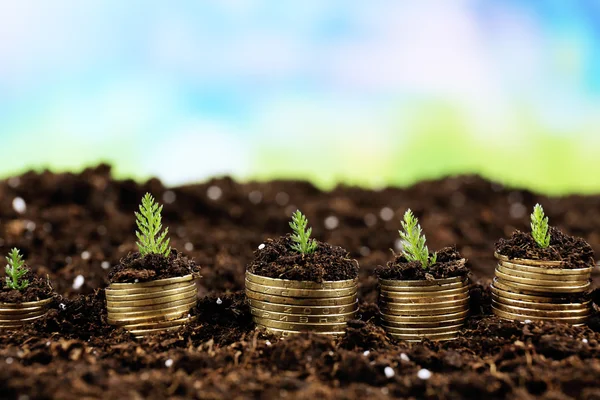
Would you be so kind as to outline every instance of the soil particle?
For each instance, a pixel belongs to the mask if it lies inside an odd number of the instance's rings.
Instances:
[[[516,230],[509,239],[500,239],[496,244],[496,251],[500,254],[506,256],[510,259],[519,258],[526,259],[550,261],[562,261],[560,268],[565,268],[569,269],[590,267],[595,265],[594,258],[594,252],[592,248],[584,239],[566,235],[556,228],[550,226],[550,246],[547,248],[541,248],[535,241],[531,234]],[[548,268],[558,268],[549,266]]]
[[[120,261],[121,262],[108,273],[108,279],[113,283],[122,283],[145,282],[154,280],[178,277],[191,274],[198,274],[199,269],[194,262],[173,248],[168,257],[160,254],[148,254],[143,256],[138,252],[130,253]]]
[[[394,260],[389,262],[384,266],[380,266],[376,268],[375,272],[380,279],[401,280],[429,280],[453,277],[464,277],[468,276],[470,272],[466,265],[466,260],[462,257],[455,247],[446,247],[437,252],[437,260],[435,264],[426,269],[423,268],[420,262],[414,261],[408,261],[403,254],[397,255]]]
[[[22,290],[11,289],[7,287],[5,279],[0,280],[0,302],[15,303],[19,303],[37,301],[47,299],[53,296],[53,289],[50,283],[49,279],[43,279],[35,275],[32,271],[29,271],[22,279],[28,280],[29,282],[28,286]]]
[[[359,269],[356,260],[351,259],[347,251],[340,247],[318,241],[318,246],[315,252],[311,254],[301,254],[290,248],[293,243],[290,234],[275,240],[271,239],[266,240],[263,247],[255,251],[255,257],[248,267],[248,272],[267,277],[282,279],[312,281],[316,282],[345,280],[357,278]]]

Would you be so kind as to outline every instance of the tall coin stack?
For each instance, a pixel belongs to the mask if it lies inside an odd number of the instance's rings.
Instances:
[[[139,283],[113,283],[105,290],[109,323],[125,328],[138,338],[158,332],[178,329],[183,325],[191,320],[190,311],[197,303],[197,286],[192,274],[184,276]]]
[[[562,262],[556,261],[549,261],[518,259],[510,260],[496,252],[495,256],[498,260],[495,277],[491,286],[492,298],[492,307],[494,314],[503,319],[525,321],[544,321],[548,320],[565,322],[580,326],[585,323],[592,310],[591,300],[572,302],[573,295],[582,294],[588,290],[591,284],[591,275],[592,267],[575,269],[560,268]]]
[[[469,310],[469,291],[468,278],[462,277],[454,277],[445,279],[425,280],[396,280],[380,279],[380,306],[382,322],[385,330],[394,338],[410,341],[419,341],[423,338],[440,341],[454,339],[463,325]]]
[[[250,306],[253,319],[257,326],[282,336],[286,336],[306,331],[329,335],[339,335],[343,334],[348,321],[356,318],[358,313],[357,287],[357,279],[338,281],[327,281],[320,283],[308,281],[298,281],[278,279],[265,277],[246,272],[246,293]]]
[[[47,314],[48,306],[52,301],[52,297],[44,300],[30,302],[16,303],[0,303],[0,329],[4,328],[6,329],[17,328],[41,318]]]

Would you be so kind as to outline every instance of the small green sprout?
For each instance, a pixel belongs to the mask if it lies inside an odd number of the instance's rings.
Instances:
[[[418,220],[414,215],[410,209],[405,212],[402,224],[404,231],[399,231],[403,246],[403,253],[407,260],[412,261],[419,261],[424,269],[426,269],[436,263],[437,259],[437,253],[434,253],[430,258],[428,248],[426,245],[426,239],[418,222]]]
[[[16,290],[23,290],[29,285],[29,281],[26,279],[21,280],[28,272],[27,268],[25,268],[24,263],[22,256],[17,248],[13,248],[6,259],[8,263],[5,268],[5,269],[7,275],[6,280],[6,284],[8,288]]]
[[[292,222],[289,223],[294,233],[291,237],[295,243],[291,246],[292,249],[302,254],[309,254],[314,253],[318,245],[317,241],[309,238],[312,232],[312,228],[307,229],[308,221],[306,217],[298,210],[292,215]]]
[[[168,257],[171,251],[169,245],[170,239],[166,237],[168,233],[168,227],[161,234],[162,224],[162,218],[161,214],[163,206],[158,204],[150,194],[146,193],[142,200],[140,207],[140,212],[135,212],[137,226],[139,230],[135,232],[139,240],[137,243],[139,251],[142,256],[149,254],[159,254]]]
[[[545,248],[549,247],[550,243],[550,237],[548,219],[545,215],[542,207],[540,204],[536,204],[533,212],[531,215],[531,223],[532,235],[534,239],[540,248]]]

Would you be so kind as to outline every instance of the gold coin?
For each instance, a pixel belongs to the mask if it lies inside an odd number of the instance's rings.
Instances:
[[[564,318],[579,317],[586,316],[591,314],[591,308],[578,310],[540,310],[529,308],[518,307],[504,304],[496,301],[492,298],[492,304],[495,308],[499,310],[516,314],[533,316],[534,317],[544,317],[560,319]]]
[[[492,291],[492,299],[496,300],[496,301],[501,303],[518,307],[539,309],[540,310],[579,310],[586,309],[591,307],[591,301],[580,303],[569,303],[559,304],[543,302],[528,301],[516,300],[499,295]]]
[[[182,305],[175,306],[171,306],[163,308],[162,309],[145,311],[121,312],[122,313],[113,312],[109,310],[107,314],[109,319],[119,319],[135,317],[141,317],[148,316],[150,317],[163,314],[169,314],[175,312],[187,312],[195,306],[197,302],[188,302]]]
[[[0,316],[0,324],[6,324],[11,325],[16,323],[16,321],[20,321],[22,323],[28,323],[36,320],[41,318],[47,314],[45,313],[32,317],[25,318],[21,318],[17,320],[13,319],[6,319],[2,316]]]
[[[246,296],[251,299],[266,302],[283,305],[310,306],[333,306],[353,304],[358,300],[356,294],[335,298],[300,298],[281,296],[270,295],[256,292],[246,288]]]
[[[548,303],[552,303],[569,302],[566,298],[560,296],[560,294],[547,293],[525,294],[517,292],[514,288],[508,286],[503,283],[496,278],[495,277],[491,286],[490,284],[490,288],[492,292],[496,292],[500,296],[517,300],[524,300]]]
[[[407,293],[389,292],[381,290],[380,292],[380,296],[387,301],[399,303],[436,302],[444,302],[464,299],[469,297],[469,292],[467,288],[459,289],[455,292],[444,294],[440,294],[436,296],[430,295],[425,295],[413,293]]]
[[[186,316],[181,318],[165,321],[150,322],[144,323],[139,323],[124,325],[122,327],[130,331],[134,330],[138,330],[155,329],[173,327],[182,325],[194,320],[195,317]]]
[[[195,283],[186,287],[168,290],[160,292],[143,293],[139,294],[121,295],[114,295],[108,292],[105,293],[107,300],[116,301],[124,301],[143,300],[163,297],[173,295],[185,293],[196,292],[196,288]]]
[[[105,289],[105,293],[107,293],[112,296],[124,296],[137,294],[158,293],[174,289],[187,288],[195,286],[195,282],[183,282],[169,285],[137,288],[125,289],[114,289],[109,286],[109,287]]]
[[[497,267],[494,274],[500,279],[521,284],[527,285],[527,286],[541,290],[554,289],[564,289],[568,290],[588,287],[590,284],[589,280],[581,281],[558,281],[540,280],[518,277],[499,270],[503,267]]]
[[[565,268],[561,268],[563,264],[562,261],[550,261],[526,259],[509,259],[508,257],[501,255],[496,252],[494,255],[499,260],[503,262],[508,262],[517,266],[514,268],[519,268],[523,271],[561,275],[573,275],[580,274],[585,275],[589,273],[593,270],[593,266],[584,268],[573,269]],[[540,269],[546,270],[541,272]]]
[[[358,278],[348,280],[336,281],[324,281],[320,283],[309,281],[303,281],[280,279],[265,277],[246,271],[246,280],[258,284],[266,286],[287,289],[310,289],[314,290],[333,289],[343,289],[356,287],[358,283]]]
[[[169,303],[175,301],[187,299],[193,299],[197,297],[196,290],[186,293],[156,298],[144,300],[121,301],[107,300],[107,308],[114,308],[133,307],[155,305]]]
[[[3,320],[21,320],[30,318],[37,317],[47,314],[47,310],[43,309],[38,309],[38,310],[30,312],[28,312],[20,314],[15,314],[11,313],[7,314],[3,313],[0,312],[0,319]]]
[[[421,286],[425,287],[430,286],[436,286],[463,282],[466,279],[463,277],[452,277],[450,278],[446,278],[430,280],[399,280],[383,279],[379,279],[379,284],[384,286],[403,287],[414,287]]]
[[[409,308],[401,306],[397,308],[393,307],[396,304],[385,303],[380,305],[380,308],[383,313],[390,315],[437,315],[453,313],[468,310],[469,308],[467,303],[456,306],[450,307],[427,308],[419,307],[413,307]]]
[[[555,267],[554,269],[558,269],[562,266],[562,261],[549,261],[545,260],[523,259],[517,258],[511,259],[508,257],[495,252],[494,255],[498,260],[509,262],[517,263],[521,265],[528,266],[547,267],[545,268],[551,269],[551,267]]]
[[[288,289],[263,285],[245,280],[246,288],[260,293],[278,296],[287,297],[312,298],[337,298],[352,295],[357,293],[357,286],[341,289],[323,289],[319,290],[311,289]]]
[[[451,326],[452,327],[464,324],[465,318],[452,319],[454,320],[431,322],[402,322],[383,320],[381,323],[387,327],[402,329],[420,329],[424,330],[432,328],[442,328]]]
[[[146,282],[132,283],[111,283],[110,286],[111,289],[126,289],[143,288],[157,286],[164,286],[183,282],[192,281],[195,277],[191,274],[179,277],[154,280]]]
[[[438,315],[413,315],[409,316],[405,315],[391,315],[382,313],[382,318],[387,321],[402,322],[435,322],[451,320],[458,319],[463,319],[468,315],[468,310],[464,310],[455,313]]]
[[[283,322],[290,322],[303,324],[308,323],[324,324],[331,323],[342,323],[356,318],[358,312],[353,312],[342,314],[325,315],[317,316],[312,315],[290,314],[278,313],[251,308],[251,314],[257,317]]]
[[[0,323],[0,329],[9,330],[20,329],[23,327],[24,323],[16,323],[12,324],[4,323]]]
[[[121,313],[150,312],[159,310],[163,310],[166,308],[168,308],[180,306],[191,305],[190,307],[195,307],[197,300],[196,296],[190,296],[190,297],[179,300],[161,304],[141,306],[127,307],[107,307],[107,311],[110,313],[120,314]]]
[[[25,308],[0,308],[0,314],[6,315],[13,314],[21,314],[38,311],[46,310],[48,308],[46,307],[29,307]]]
[[[112,325],[122,325],[143,324],[161,322],[166,322],[179,319],[184,316],[187,317],[189,314],[189,310],[185,310],[183,311],[178,311],[167,313],[157,314],[153,316],[132,317],[122,318],[111,318],[110,315],[107,319],[108,323]]]
[[[524,321],[528,320],[533,321],[545,321],[564,322],[569,323],[580,324],[585,323],[588,317],[587,316],[575,317],[562,318],[552,317],[545,317],[526,315],[512,313],[500,310],[492,305],[492,310],[495,315],[501,318],[512,321],[516,320],[519,321]]]
[[[380,291],[381,294],[385,296],[400,298],[422,298],[426,297],[433,298],[464,294],[469,292],[468,286],[463,287],[434,292],[411,292],[393,291],[389,291],[382,289]]]
[[[383,327],[387,332],[391,333],[409,335],[426,335],[426,336],[438,334],[446,334],[460,330],[464,324],[462,322],[457,324],[439,327],[413,328],[407,327],[394,327],[383,325]]]
[[[393,337],[393,338],[407,341],[412,342],[420,342],[424,339],[428,339],[434,341],[444,341],[456,339],[458,335],[459,331],[457,329],[456,331],[439,334],[427,334],[419,335],[403,334],[399,334],[388,332],[389,336]]]
[[[459,289],[468,286],[467,280],[462,282],[459,282],[442,285],[420,286],[411,287],[407,286],[402,287],[385,285],[380,285],[380,289],[386,291],[390,292],[413,293],[422,293],[426,292],[431,294],[436,293],[445,292],[451,289]]]
[[[517,282],[518,278],[508,276],[496,270],[496,276],[499,282],[524,294],[536,294],[540,293],[544,294],[549,293],[577,293],[586,291],[592,283],[588,282],[584,285],[576,286],[548,287],[548,286],[543,287],[535,285],[519,282]]]
[[[42,307],[47,305],[51,303],[53,299],[54,298],[49,298],[42,300],[29,302],[15,303],[0,302],[0,308],[5,309],[19,309],[35,307]]]
[[[265,327],[257,325],[257,327],[265,330],[270,333],[278,335],[282,337],[287,337],[298,334],[303,333],[300,331],[292,331]],[[340,332],[314,332],[314,334],[332,336],[341,336],[345,334],[346,333],[342,331]]]
[[[583,274],[569,275],[564,274],[564,275],[549,274],[544,272],[537,272],[523,271],[520,265],[500,261],[497,267],[500,271],[510,275],[536,280],[558,282],[561,284],[568,282],[578,282],[585,281],[590,278],[590,273]],[[547,269],[540,269],[543,271],[547,271]]]
[[[326,332],[336,332],[343,331],[347,325],[346,323],[315,323],[311,324],[305,323],[298,323],[274,321],[274,320],[257,317],[256,316],[252,318],[256,324],[271,328],[295,331],[303,331]]]
[[[358,301],[348,305],[332,306],[301,306],[283,305],[260,301],[252,299],[248,299],[250,306],[254,308],[266,311],[270,311],[288,314],[315,315],[324,315],[343,314],[359,310],[358,309]]]

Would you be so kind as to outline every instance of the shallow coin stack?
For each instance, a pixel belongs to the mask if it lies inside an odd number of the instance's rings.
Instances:
[[[454,339],[463,325],[469,310],[469,290],[468,279],[463,277],[455,277],[446,279],[426,280],[392,280],[380,279],[380,304],[381,316],[384,328],[392,337],[409,341],[419,341],[424,338],[441,341]]]
[[[257,326],[282,336],[308,331],[320,334],[333,335],[342,335],[348,321],[356,318],[358,313],[357,288],[357,279],[338,281],[327,281],[320,283],[305,281],[297,281],[269,278],[246,272],[246,293],[251,309],[253,319]]]
[[[43,317],[48,312],[48,306],[51,302],[52,298],[41,300],[40,301],[17,303],[0,303],[0,329],[5,328],[3,329],[17,328]]]
[[[548,261],[517,259],[510,260],[506,257],[495,253],[498,263],[495,273],[496,276],[491,286],[492,298],[492,307],[494,314],[503,319],[525,321],[543,321],[548,320],[565,322],[577,325],[583,325],[592,311],[591,301],[572,302],[573,295],[582,294],[588,290],[591,284],[591,275],[592,267],[576,269],[562,269],[560,261]]]
[[[191,320],[190,311],[197,303],[197,288],[193,275],[187,275],[182,277],[171,278],[139,283],[112,283],[105,291],[107,303],[108,319],[109,324],[120,326],[128,330],[138,338],[158,332],[178,329],[183,325]]]

